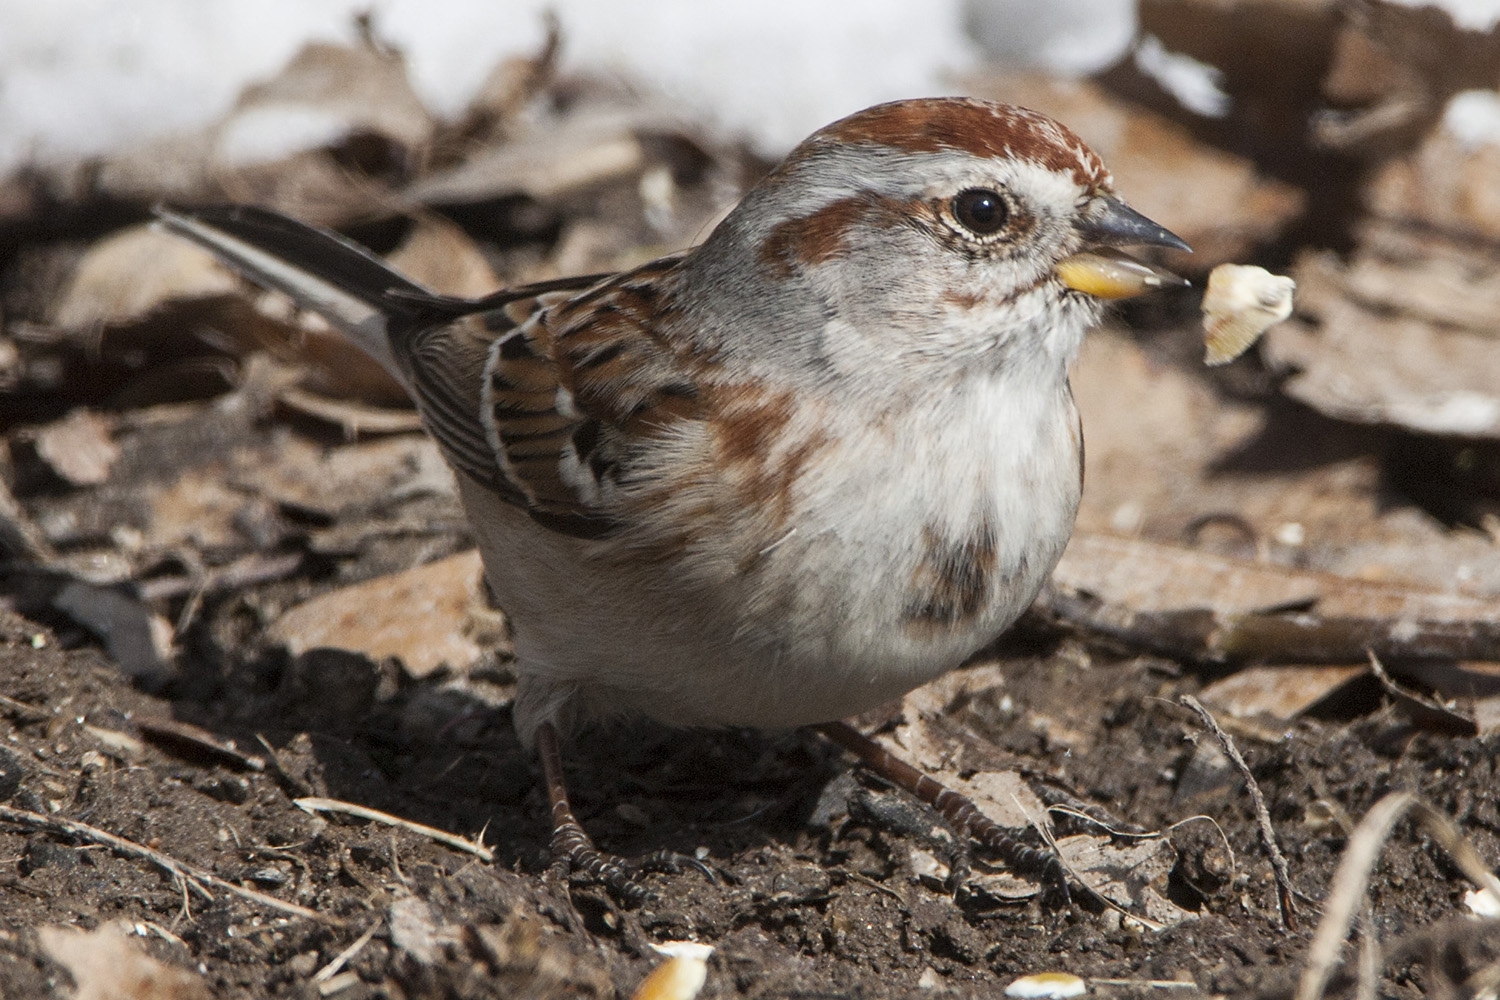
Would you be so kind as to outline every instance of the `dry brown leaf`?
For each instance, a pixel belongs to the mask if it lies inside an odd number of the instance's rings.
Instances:
[[[1500,601],[1246,562],[1158,543],[1077,532],[1039,605],[1059,619],[1089,631],[1166,655],[1234,662],[1356,663],[1372,652],[1384,660],[1430,658],[1500,659]]]
[[[482,571],[478,553],[469,551],[402,572],[379,577],[316,597],[287,611],[267,630],[271,640],[286,645],[295,656],[314,648],[334,648],[359,652],[374,660],[397,656],[412,676],[424,676],[444,664],[461,672],[476,661],[483,650],[466,634],[465,619]]]
[[[1105,836],[1081,834],[1060,839],[1056,846],[1065,864],[1082,883],[1129,914],[1159,929],[1193,918],[1193,914],[1171,902],[1166,896],[1167,878],[1176,861],[1176,852],[1169,841],[1162,837],[1148,837],[1117,843]]]
[[[399,52],[372,44],[342,45],[316,42],[305,45],[274,78],[247,88],[218,130],[218,156],[225,165],[238,166],[283,158],[302,150],[329,147],[358,132],[376,136],[414,151],[430,143],[435,122],[410,83],[404,58]]]
[[[1380,217],[1427,225],[1436,229],[1492,242],[1500,241],[1500,192],[1493,179],[1500,174],[1500,146],[1491,143],[1469,146],[1445,128],[1437,128],[1414,154],[1390,162],[1374,178],[1366,191],[1370,209]]]
[[[875,735],[876,742],[957,792],[970,798],[987,818],[1005,828],[1022,829],[1044,820],[1047,808],[1019,775],[1011,770],[998,770],[986,759],[988,755],[950,727],[941,725],[941,720],[951,714],[952,706],[971,697],[974,693],[1000,685],[1000,668],[990,664],[953,672],[908,694],[903,700],[901,724]]]
[[[1392,673],[1431,689],[1444,700],[1486,698],[1500,696],[1500,663],[1488,662],[1450,662],[1430,661],[1388,666]]]
[[[450,296],[476,298],[493,292],[501,287],[501,283],[476,243],[459,227],[436,216],[427,215],[420,218],[401,246],[386,258],[390,265],[412,280],[434,291]]]
[[[248,501],[245,495],[230,488],[223,482],[223,468],[190,470],[159,491],[151,494],[148,499],[151,516],[147,541],[153,550],[162,551],[185,543],[198,550],[224,549],[240,544],[243,538],[235,526],[236,516]]]
[[[66,969],[76,985],[75,1000],[212,1000],[213,994],[202,978],[190,971],[164,964],[147,954],[131,940],[121,923],[107,923],[92,931],[53,926],[39,928],[37,933],[43,949],[51,959]]]
[[[1468,254],[1463,257],[1440,256],[1433,246],[1421,259],[1396,261],[1365,255],[1356,258],[1341,276],[1343,292],[1356,302],[1381,313],[1399,313],[1439,325],[1461,328],[1487,334],[1492,342],[1500,339],[1496,323],[1500,313],[1500,269],[1487,260],[1477,260]]]
[[[472,142],[504,130],[513,124],[527,106],[554,77],[562,41],[561,27],[555,16],[546,15],[547,34],[540,49],[535,54],[503,58],[489,73],[474,95],[454,131],[460,139]]]
[[[1404,580],[1421,587],[1500,595],[1500,563],[1493,540],[1478,531],[1453,531],[1418,507],[1393,501],[1382,433],[1359,427],[1337,427],[1301,407],[1269,407],[1220,392],[1185,364],[1162,364],[1159,347],[1144,347],[1107,328],[1088,337],[1072,380],[1087,439],[1087,482],[1078,518],[1079,531],[1188,541],[1208,551],[1298,565],[1370,580]],[[1193,343],[1190,330],[1157,339],[1184,349]],[[1312,289],[1301,284],[1297,297],[1305,305]],[[1272,339],[1291,323],[1272,329]]]
[[[1088,532],[1076,532],[1053,576],[1055,584],[1097,596],[1106,603],[1142,612],[1200,609],[1227,616],[1251,614],[1281,607],[1315,602],[1314,609],[1322,617],[1391,621],[1488,621],[1500,619],[1500,601],[1390,583],[1382,583],[1238,560],[1173,545]]]
[[[1500,663],[1480,662],[1417,661],[1408,663],[1386,665],[1392,675],[1432,691],[1442,702],[1455,704],[1464,710],[1464,714],[1471,717],[1478,736],[1484,739],[1500,730]]]
[[[1241,718],[1264,716],[1283,721],[1293,719],[1355,678],[1367,673],[1366,668],[1354,665],[1322,666],[1288,666],[1249,666],[1210,684],[1199,695],[1201,701],[1213,710]]]
[[[81,408],[72,411],[64,418],[38,429],[35,433],[35,445],[38,455],[63,479],[76,486],[94,486],[107,482],[114,463],[122,451],[113,438],[113,422],[89,410]]]
[[[1500,56],[1495,29],[1485,32],[1458,26],[1451,12],[1440,5],[1377,2],[1346,9],[1321,90],[1337,111],[1314,116],[1311,136],[1319,145],[1373,160],[1387,159],[1416,145],[1440,118],[1450,97],[1461,92],[1493,87],[1500,74]]]
[[[266,204],[308,221],[335,224],[391,209],[385,182],[402,180],[420,163],[433,135],[435,120],[412,89],[401,54],[373,44],[347,46],[313,42],[305,46],[275,77],[247,88],[224,119],[191,133],[166,136],[76,167],[63,183],[134,203],[232,201]]]
[[[1305,255],[1294,271],[1302,288],[1307,321],[1282,324],[1267,334],[1264,355],[1271,366],[1296,373],[1284,385],[1285,392],[1332,417],[1362,423],[1393,424],[1425,433],[1500,438],[1500,355],[1492,313],[1486,313],[1486,302],[1500,309],[1500,268],[1481,255],[1446,253],[1429,238],[1421,262],[1394,260],[1377,251],[1364,251],[1347,267],[1327,254]],[[1366,232],[1366,242],[1400,244],[1400,236],[1377,229]]]
[[[424,203],[467,203],[521,193],[543,201],[568,192],[627,176],[642,169],[647,161],[645,149],[636,137],[637,130],[666,127],[672,116],[661,110],[643,106],[629,107],[590,108],[557,122],[547,131],[536,130],[504,145],[484,147],[458,166],[430,175],[414,185],[410,195]]]
[[[300,386],[284,391],[281,400],[295,410],[340,425],[352,436],[364,432],[391,433],[421,426],[404,388],[377,362],[314,314],[295,310],[288,299],[273,292],[256,297],[255,309],[272,322],[296,328],[300,334],[292,351],[281,351],[307,367]],[[391,266],[417,283],[439,293],[459,297],[479,297],[499,289],[502,285],[477,245],[463,230],[435,215],[421,215],[403,243],[387,259]],[[339,400],[354,400],[376,405],[379,409],[353,408]]]
[[[241,288],[240,281],[207,251],[145,224],[124,229],[94,244],[82,258],[50,316],[55,325],[71,329],[134,323],[169,302],[234,294]]]
[[[452,495],[456,487],[433,440],[425,435],[408,434],[328,448],[307,439],[289,436],[272,452],[250,448],[236,453],[224,478],[246,492],[252,492],[279,503],[332,512],[371,507],[394,496],[421,493]]]

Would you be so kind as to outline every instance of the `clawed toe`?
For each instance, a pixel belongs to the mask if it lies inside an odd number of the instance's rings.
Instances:
[[[553,831],[550,848],[554,866],[562,876],[602,884],[626,906],[637,906],[648,898],[649,892],[637,879],[644,872],[680,873],[687,868],[697,869],[712,883],[716,882],[713,871],[700,860],[666,850],[628,859],[600,851],[594,844],[572,811],[565,787],[558,736],[554,724],[545,721],[537,730],[537,747],[543,768],[552,813]]]
[[[834,722],[816,727],[823,735],[861,759],[871,771],[910,793],[935,811],[961,840],[966,840],[985,854],[1015,872],[1036,877],[1055,894],[1060,906],[1067,907],[1071,902],[1066,870],[1059,856],[1049,847],[1032,846],[1023,840],[1024,832],[1001,827],[983,814],[973,801],[947,787],[889,752],[845,723]],[[963,884],[960,870],[967,867],[967,854],[961,847],[953,856],[949,889],[955,891]]]
[[[658,872],[674,875],[680,874],[689,869],[698,871],[712,884],[717,884],[717,878],[713,870],[698,858],[665,849],[624,862],[636,872]]]
[[[623,904],[633,907],[642,904],[652,895],[639,880],[639,876],[650,871],[676,875],[690,868],[699,871],[713,884],[717,882],[713,871],[700,860],[667,849],[632,858],[623,858],[597,849],[587,838],[574,836],[555,837],[553,845],[554,860],[567,869],[569,878],[601,884]]]

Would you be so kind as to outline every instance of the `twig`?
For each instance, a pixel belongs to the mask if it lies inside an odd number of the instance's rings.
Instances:
[[[1100,828],[1111,837],[1126,840],[1136,840],[1159,839],[1193,822],[1206,822],[1213,827],[1219,837],[1233,867],[1237,865],[1232,845],[1222,826],[1212,816],[1201,814],[1185,817],[1160,830],[1124,830],[1116,828],[1092,815],[1068,806],[1050,806],[1046,809],[1049,815],[1063,815]]]
[[[294,797],[306,797],[311,795],[312,789],[309,785],[292,775],[286,768],[276,750],[263,734],[257,733],[255,737],[267,752],[269,765],[274,775],[282,785],[284,790]]]
[[[12,713],[23,723],[46,721],[52,719],[52,714],[45,710],[2,694],[0,694],[0,707],[8,710]]]
[[[325,812],[335,812],[403,828],[459,850],[470,853],[488,863],[494,860],[494,854],[481,843],[469,840],[454,834],[377,810],[335,799],[319,797],[305,797],[292,800],[294,804],[308,813]]]
[[[1367,902],[1359,927],[1359,951],[1358,974],[1355,995],[1356,1000],[1376,1000],[1381,970],[1383,963],[1380,944],[1376,933],[1372,909]]]
[[[260,584],[276,582],[294,574],[302,565],[305,557],[299,552],[274,555],[252,554],[221,568],[211,569],[196,568],[189,575],[166,577],[143,581],[137,584],[137,594],[144,602],[186,596],[197,599],[225,591]]]
[[[212,901],[213,897],[200,883],[207,883],[271,909],[329,924],[342,926],[341,920],[233,883],[157,851],[84,823],[0,805],[0,821],[34,829],[63,834],[108,847],[123,854],[150,861],[201,894],[207,900]]]
[[[879,892],[889,895],[904,907],[909,905],[908,901],[899,893],[893,889],[857,872],[847,871],[843,874],[849,880],[866,886]]]
[[[1279,908],[1284,928],[1294,932],[1298,928],[1288,865],[1278,843],[1263,795],[1248,766],[1231,737],[1222,729],[1209,711],[1194,696],[1184,694],[1178,701],[1195,712],[1241,774],[1246,783],[1253,805],[1262,842],[1269,856],[1277,886]]]
[[[1323,916],[1308,951],[1307,963],[1299,982],[1295,1000],[1320,1000],[1352,922],[1356,908],[1364,897],[1370,872],[1395,822],[1409,809],[1416,812],[1429,833],[1450,855],[1463,873],[1481,887],[1500,894],[1500,880],[1485,865],[1471,844],[1461,836],[1452,820],[1410,792],[1393,792],[1379,801],[1366,813],[1349,839],[1326,901]]]
[[[1011,802],[1043,840],[1065,876],[1070,877],[1092,897],[1106,907],[1112,909],[1154,931],[1163,930],[1167,926],[1142,914],[1136,914],[1106,895],[1087,881],[1060,849],[1049,824],[1043,823],[1033,816],[1024,804],[1013,796]]]
[[[324,983],[334,976],[365,947],[382,925],[384,921],[377,919],[351,944],[331,960],[311,978],[314,983]]]

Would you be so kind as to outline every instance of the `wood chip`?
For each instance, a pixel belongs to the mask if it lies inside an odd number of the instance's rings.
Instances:
[[[125,229],[96,243],[85,254],[52,311],[51,322],[68,329],[121,325],[137,321],[169,302],[234,294],[241,288],[240,281],[207,251],[146,224]]]
[[[66,969],[76,985],[75,1000],[116,1000],[123,997],[132,1000],[211,1000],[214,994],[205,981],[194,972],[165,964],[147,954],[130,936],[124,925],[118,922],[105,924],[92,931],[52,926],[39,928],[37,932],[42,948],[51,959]]]
[[[443,664],[460,671],[477,661],[482,650],[465,632],[466,612],[480,578],[481,564],[477,552],[469,551],[406,571],[380,577],[317,597],[286,612],[269,630],[270,637],[297,655],[314,648],[327,647],[362,653],[373,660],[396,656],[412,676],[425,676]]]
[[[63,419],[44,426],[35,432],[35,446],[38,454],[58,476],[75,486],[95,486],[107,482],[112,468],[121,453],[120,446],[113,440],[113,422],[89,410],[80,408],[72,411]]]
[[[1212,683],[1201,692],[1200,699],[1211,708],[1242,718],[1266,716],[1283,721],[1292,720],[1355,678],[1367,673],[1364,667],[1353,665],[1321,666],[1288,665],[1247,667]]]

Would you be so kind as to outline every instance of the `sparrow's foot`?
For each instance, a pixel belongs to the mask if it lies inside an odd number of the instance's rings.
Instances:
[[[646,901],[650,893],[638,879],[641,874],[656,872],[677,875],[691,868],[699,871],[711,882],[715,881],[712,870],[697,859],[667,849],[631,858],[625,858],[599,850],[574,817],[569,815],[563,823],[555,827],[550,845],[554,868],[561,877],[584,880],[604,885],[619,901],[628,906],[637,906]]]
[[[1056,892],[1064,906],[1070,899],[1065,872],[1057,855],[1051,851],[1024,844],[1016,835],[1018,831],[1007,830],[986,817],[972,800],[940,783],[912,765],[896,757],[846,723],[834,722],[815,727],[821,734],[860,759],[870,770],[913,795],[936,811],[960,836],[968,838],[985,852],[1016,872],[1037,877]],[[955,856],[961,863],[967,858],[961,853]]]
[[[700,860],[667,850],[663,850],[633,858],[624,858],[599,850],[573,813],[567,795],[556,728],[550,723],[543,723],[537,730],[537,748],[542,764],[552,810],[553,830],[550,846],[554,869],[564,878],[578,878],[602,884],[626,906],[637,906],[647,899],[649,892],[638,880],[640,875],[649,872],[679,874],[690,868],[699,871],[712,883],[716,881],[711,869]]]

